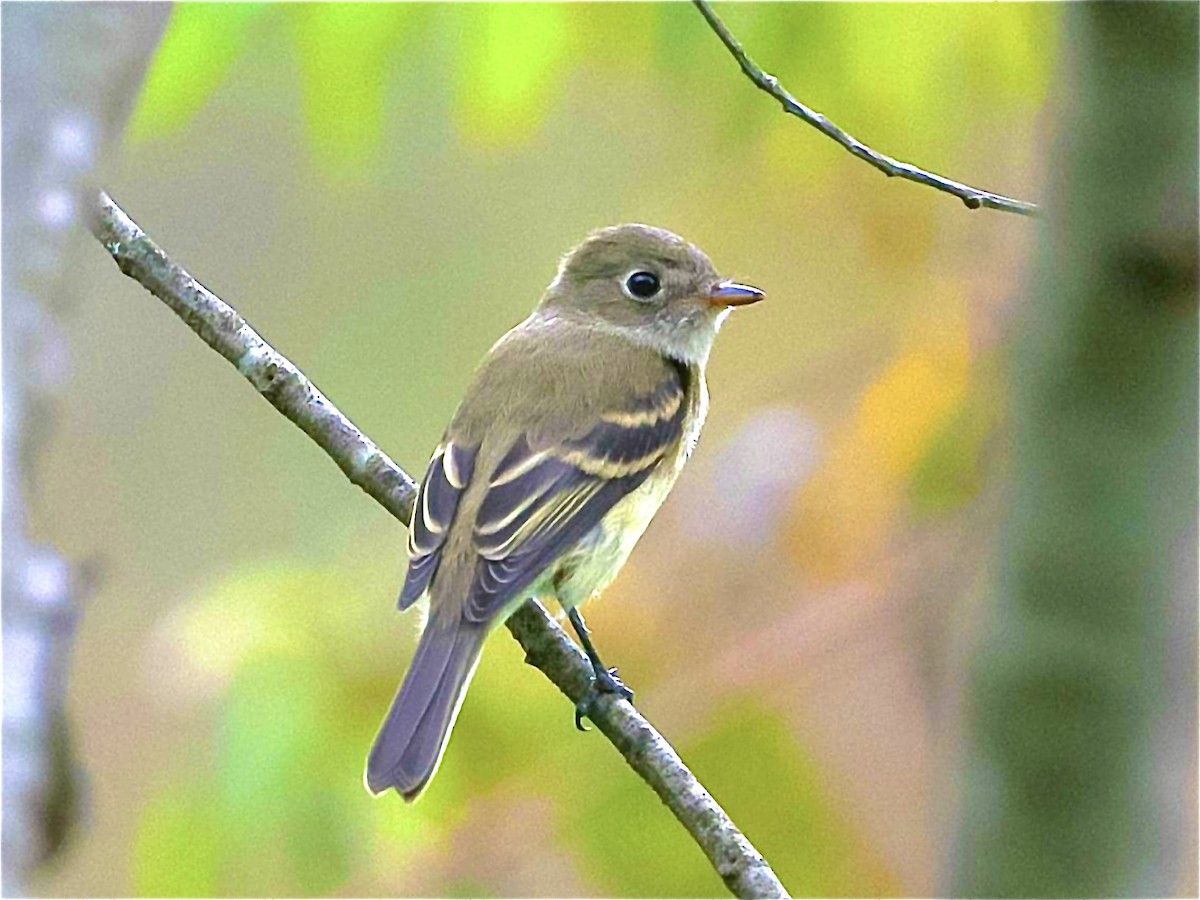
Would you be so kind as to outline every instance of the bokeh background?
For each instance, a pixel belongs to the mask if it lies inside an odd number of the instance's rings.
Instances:
[[[177,5],[102,184],[175,259],[242,313],[407,471],[418,475],[482,353],[533,305],[566,249],[595,226],[638,220],[674,229],[706,250],[723,273],[762,287],[770,301],[731,317],[710,363],[711,416],[695,457],[621,577],[587,615],[600,649],[637,691],[637,707],[656,724],[797,896],[932,895],[948,891],[962,794],[967,675],[994,572],[1012,472],[1009,397],[1014,334],[1039,313],[1030,300],[1036,224],[877,174],[756,92],[690,4]],[[600,736],[575,732],[569,705],[502,632],[490,641],[436,782],[418,805],[369,796],[360,782],[366,750],[412,653],[417,625],[393,609],[404,570],[404,531],[156,300],[119,275],[96,242],[80,236],[69,276],[76,301],[62,314],[70,376],[42,457],[31,533],[100,573],[79,620],[68,690],[83,814],[64,850],[29,883],[41,895],[722,896],[722,884],[685,833]],[[1031,200],[1046,199],[1045,167],[1069,92],[1057,89],[1064,7],[1050,4],[727,4],[719,10],[754,58],[799,97],[875,148],[975,185]],[[1174,735],[1177,814],[1156,874],[1170,894],[1195,895],[1195,734]],[[1194,624],[1175,633],[1185,704],[1194,702]]]

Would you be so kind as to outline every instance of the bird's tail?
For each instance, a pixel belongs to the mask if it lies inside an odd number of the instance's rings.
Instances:
[[[378,795],[393,786],[409,803],[418,797],[436,772],[467,688],[475,670],[488,629],[459,619],[449,624],[441,623],[434,614],[425,629],[405,679],[382,725],[369,755],[365,780],[369,791]]]

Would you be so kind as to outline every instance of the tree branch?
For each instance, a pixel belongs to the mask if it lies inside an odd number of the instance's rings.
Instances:
[[[706,0],[693,0],[694,4],[748,77],[756,86],[780,102],[784,110],[816,128],[854,155],[890,177],[897,176],[958,197],[969,209],[988,208],[1028,216],[1040,216],[1040,209],[1036,204],[977,189],[881,154],[852,137],[824,116],[797,100],[783,88],[776,77],[767,73],[752,61]]]
[[[291,362],[275,350],[235,311],[176,264],[102,191],[92,212],[91,229],[122,270],[170,307],[210,346],[236,367],[263,397],[325,450],[353,483],[359,486],[407,527],[417,489],[412,479],[344,416]],[[666,740],[627,702],[606,694],[594,703],[589,717],[627,761],[631,768],[649,784],[696,841],[732,893],[741,898],[786,898],[786,892],[771,868],[687,768]],[[585,657],[538,603],[529,600],[508,620],[507,627],[526,652],[526,661],[539,669],[573,702],[581,700],[590,685],[592,669]]]

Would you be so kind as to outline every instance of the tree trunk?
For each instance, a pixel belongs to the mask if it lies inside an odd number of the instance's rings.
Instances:
[[[32,543],[27,536],[27,514],[37,498],[38,457],[53,429],[55,397],[67,381],[68,351],[55,319],[70,303],[69,275],[74,252],[83,252],[80,211],[88,211],[96,162],[120,131],[167,18],[168,4],[100,3],[60,4],[9,3],[3,5],[3,235],[3,634],[4,696],[3,727],[3,896],[25,893],[31,870],[59,849],[75,817],[77,787],[66,707],[70,647],[78,602],[88,579],[84,568],[70,565],[53,548]]]
[[[997,591],[969,687],[970,731],[962,828],[953,867],[957,894],[969,896],[1162,896],[1180,889],[1184,849],[1167,843],[1194,829],[1194,814],[1185,812],[1195,778],[1197,410],[1197,5],[1089,3],[1066,8],[1063,111],[1036,281],[1013,366],[1012,404],[1014,437],[1012,503],[1000,550]],[[1163,802],[1164,778],[1175,803]]]

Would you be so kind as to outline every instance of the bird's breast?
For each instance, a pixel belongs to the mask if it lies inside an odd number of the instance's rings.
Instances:
[[[695,445],[707,409],[707,393],[702,376],[694,380],[688,397],[689,413],[681,438],[673,450],[637,488],[617,502],[598,524],[558,561],[542,583],[555,594],[563,609],[570,609],[595,596],[613,581],[673,486]]]
[[[558,601],[566,609],[579,605],[602,591],[617,575],[669,491],[678,473],[678,468],[665,462],[637,488],[617,502],[604,518],[569,551],[559,559],[549,580]]]

